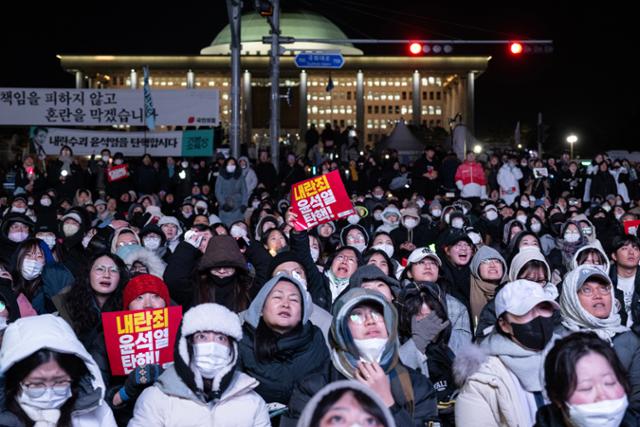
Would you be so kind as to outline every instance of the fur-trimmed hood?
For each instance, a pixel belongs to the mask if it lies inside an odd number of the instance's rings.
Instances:
[[[452,369],[455,382],[460,387],[465,383],[467,379],[480,370],[481,366],[488,360],[489,354],[487,350],[475,344],[469,344],[461,349],[456,355]]]
[[[116,254],[121,257],[129,269],[136,262],[141,263],[147,267],[148,273],[153,275],[162,279],[167,264],[154,252],[148,249],[138,245],[131,245],[129,246],[125,246],[119,249]]]
[[[120,234],[125,233],[125,232],[132,233],[135,237],[137,241],[138,245],[141,245],[141,241],[140,238],[136,232],[136,231],[131,228],[127,227],[123,227],[118,229],[113,233],[113,234],[111,242],[111,253],[115,255],[118,250],[117,245],[117,240]]]

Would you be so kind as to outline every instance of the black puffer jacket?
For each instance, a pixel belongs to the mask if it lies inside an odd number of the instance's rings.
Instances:
[[[314,303],[329,312],[331,308],[332,298],[329,286],[325,277],[318,269],[310,254],[309,241],[308,233],[305,231],[297,232],[293,230],[290,232],[289,243],[291,251],[297,255],[301,262],[307,275],[307,290],[311,295]]]

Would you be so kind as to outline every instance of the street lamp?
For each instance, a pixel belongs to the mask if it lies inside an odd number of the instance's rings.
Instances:
[[[567,136],[566,140],[570,145],[570,158],[573,159],[573,145],[578,141],[578,137],[574,134],[569,134],[571,135]]]

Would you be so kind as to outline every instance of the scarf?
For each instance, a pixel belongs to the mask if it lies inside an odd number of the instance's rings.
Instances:
[[[325,271],[326,276],[329,280],[329,285],[332,296],[332,302],[334,302],[338,297],[348,286],[349,282],[349,278],[343,278],[343,279],[336,277],[330,268]]]
[[[546,351],[540,351],[538,352],[526,349],[500,334],[494,332],[481,343],[481,346],[488,350],[490,355],[498,357],[503,364],[515,375],[524,389],[530,393],[542,391],[544,389],[542,380],[543,374],[543,365]]]
[[[58,409],[50,409],[46,410],[37,408],[19,403],[20,406],[25,413],[34,423],[34,427],[56,427],[59,419],[61,415],[61,411]]]
[[[470,297],[471,312],[472,318],[472,323],[477,326],[477,321],[485,305],[494,298],[498,285],[471,276]]]

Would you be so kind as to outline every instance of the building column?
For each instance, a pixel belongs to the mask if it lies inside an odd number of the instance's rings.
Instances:
[[[299,127],[300,141],[304,141],[304,136],[308,128],[307,121],[308,123],[308,112],[307,89],[307,78],[308,76],[305,70],[301,70],[299,77]]]
[[[448,85],[447,87],[443,88],[443,100],[444,106],[443,110],[444,114],[443,121],[443,127],[444,127],[448,124],[448,120],[452,117],[451,112],[451,107],[450,102],[451,104],[450,93],[450,86]]]
[[[138,82],[137,73],[135,70],[136,69],[131,69],[130,76],[130,88],[135,90],[137,87]]]
[[[365,136],[365,126],[364,119],[365,115],[364,96],[364,75],[362,70],[358,70],[356,76],[356,129],[359,137],[361,141],[361,145],[366,145]]]
[[[85,80],[84,74],[83,72],[78,70],[78,71],[75,72],[75,85],[77,89],[80,89],[85,87],[85,83],[84,78]]]
[[[246,144],[247,148],[250,146],[252,138],[252,90],[251,81],[252,83],[251,73],[246,69],[243,74],[242,84],[243,88],[242,97],[242,103],[243,107],[242,114],[243,124],[242,128],[243,132],[243,143]]]
[[[475,134],[475,125],[474,127],[475,119],[475,77],[473,71],[470,71],[467,75],[465,91],[465,116],[466,114],[465,122],[469,131],[473,134]]]
[[[414,126],[420,126],[421,108],[421,95],[420,78],[420,74],[418,70],[415,70],[413,74],[412,87],[412,107],[413,111],[412,116],[412,121]]]
[[[195,88],[195,74],[192,70],[188,70],[187,74],[186,75],[186,86],[188,89],[192,89]]]

